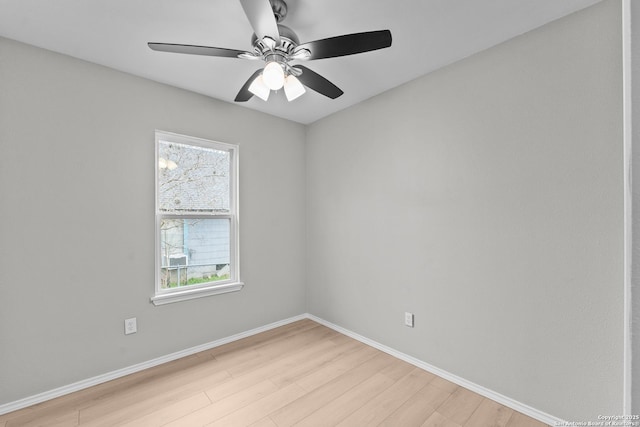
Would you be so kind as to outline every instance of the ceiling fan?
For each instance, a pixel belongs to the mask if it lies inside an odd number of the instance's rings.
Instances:
[[[239,0],[254,31],[251,42],[253,47],[252,52],[215,47],[151,42],[147,44],[152,50],[168,52],[264,61],[266,65],[254,72],[242,87],[235,98],[235,102],[247,102],[254,94],[266,102],[271,91],[283,88],[288,101],[292,101],[305,93],[305,86],[332,99],[342,96],[343,91],[325,78],[306,67],[301,65],[291,65],[291,62],[337,57],[361,53],[389,47],[392,42],[391,31],[385,30],[356,33],[322,39],[301,44],[294,31],[280,23],[287,15],[287,6],[285,0]]]

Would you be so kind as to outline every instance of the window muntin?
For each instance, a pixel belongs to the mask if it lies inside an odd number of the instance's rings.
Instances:
[[[157,304],[241,289],[242,284],[239,280],[237,214],[237,146],[163,132],[156,132],[156,281],[155,294],[151,301]]]

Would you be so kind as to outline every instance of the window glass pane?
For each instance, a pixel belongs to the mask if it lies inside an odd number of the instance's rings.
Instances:
[[[162,219],[160,226],[160,254],[161,258],[160,285],[162,289],[193,285],[230,279],[230,219]]]
[[[160,140],[158,148],[158,203],[160,212],[173,213],[195,213],[199,212],[218,213],[228,213],[230,204],[230,167],[231,157],[230,152],[191,145],[187,145]]]

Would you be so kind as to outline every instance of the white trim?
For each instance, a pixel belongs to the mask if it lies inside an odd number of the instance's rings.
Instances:
[[[150,301],[156,306],[199,298],[209,296],[239,291],[244,287],[244,283],[240,282],[235,282],[214,286],[209,286],[197,288],[189,288],[181,291],[168,293],[160,293],[150,298]]]
[[[240,280],[239,225],[239,199],[238,195],[239,187],[239,145],[168,132],[155,129],[155,160],[154,164],[155,178],[155,277],[154,292],[150,299],[155,306],[230,292],[240,291],[244,285]],[[225,214],[205,213],[163,213],[159,211],[159,180],[158,173],[159,149],[161,141],[228,152],[230,156],[229,185],[229,212]],[[176,288],[168,289],[161,289],[160,283],[161,257],[161,240],[160,223],[163,218],[182,219],[187,218],[208,218],[209,219],[224,218],[230,220],[229,233],[229,258],[230,278],[223,283],[217,282],[189,286],[189,289]]]
[[[631,32],[631,0],[622,0],[622,45],[623,89],[623,164],[624,211],[623,264],[624,272],[623,331],[623,415],[632,415],[632,308],[631,283],[632,229],[632,191],[631,187],[632,171],[631,167],[632,161],[632,71]]]
[[[447,380],[526,415],[549,425],[563,425],[565,421],[486,388],[415,358],[382,344],[310,314],[307,314],[307,318],[379,350]]]
[[[100,375],[84,380],[12,402],[0,405],[0,415],[15,411],[33,405],[59,397],[97,385],[109,381],[147,369],[165,363],[203,351],[207,350],[263,332],[300,320],[307,318],[306,313],[243,332],[234,335],[180,351],[121,369]]]

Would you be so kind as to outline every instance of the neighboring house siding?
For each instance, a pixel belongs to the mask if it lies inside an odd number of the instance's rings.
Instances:
[[[185,238],[188,254],[189,264],[228,264],[230,251],[229,244],[229,220],[217,219],[198,222],[185,226]]]
[[[189,277],[209,276],[217,272],[218,266],[227,265],[230,261],[229,256],[230,252],[229,239],[229,221],[225,219],[196,219],[192,220],[171,220],[172,224],[165,232],[164,239],[167,244],[162,248],[163,266],[185,264],[179,260],[183,254],[186,258],[186,263],[189,267]],[[169,261],[173,258],[174,262]]]

